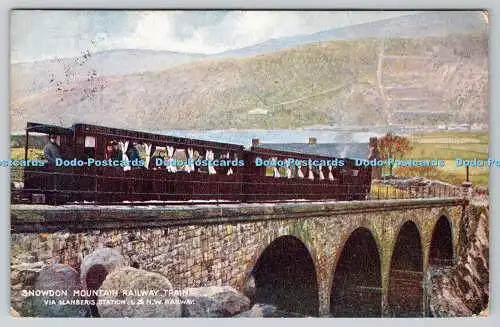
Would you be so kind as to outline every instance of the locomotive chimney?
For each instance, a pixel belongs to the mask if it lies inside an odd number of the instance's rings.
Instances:
[[[259,145],[259,139],[257,138],[253,138],[252,141],[252,146],[255,147]]]
[[[309,137],[308,145],[309,144],[317,144],[317,139],[314,137]]]

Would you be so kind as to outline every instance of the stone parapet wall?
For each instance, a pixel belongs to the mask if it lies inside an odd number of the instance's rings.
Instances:
[[[229,285],[242,292],[245,284],[260,256],[267,246],[281,236],[293,236],[300,240],[308,249],[314,264],[318,280],[320,311],[322,315],[328,315],[332,275],[344,244],[353,231],[361,227],[368,229],[374,236],[380,254],[384,294],[386,298],[391,255],[400,227],[408,220],[414,221],[419,230],[423,246],[424,264],[427,260],[433,228],[438,218],[444,215],[451,221],[454,243],[458,240],[458,228],[465,203],[459,199],[426,199],[420,200],[370,201],[342,203],[275,204],[211,206],[129,208],[110,207],[106,208],[84,208],[16,206],[12,207],[11,264],[11,277],[13,298],[19,300],[21,290],[32,287],[29,278],[19,277],[26,273],[20,265],[53,262],[67,264],[79,271],[83,258],[96,249],[104,247],[112,248],[123,254],[127,265],[137,265],[142,269],[163,274],[178,288]],[[19,309],[15,300],[12,307]]]

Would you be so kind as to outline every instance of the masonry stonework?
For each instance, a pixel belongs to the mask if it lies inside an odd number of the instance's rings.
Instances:
[[[275,240],[282,236],[293,236],[300,240],[308,250],[314,264],[318,283],[319,310],[320,316],[328,316],[330,309],[330,296],[335,269],[345,242],[356,229],[363,227],[371,232],[377,244],[382,272],[382,309],[387,306],[391,258],[400,227],[408,221],[413,221],[419,230],[423,254],[424,274],[426,270],[433,230],[439,217],[445,216],[451,224],[454,252],[458,242],[460,221],[466,204],[460,200],[426,200],[371,201],[344,203],[327,203],[206,206],[202,207],[136,208],[81,208],[77,210],[69,207],[61,209],[12,206],[11,264],[23,262],[46,262],[51,260],[70,265],[78,271],[83,258],[95,249],[109,247],[118,250],[128,262],[148,271],[161,273],[169,279],[176,288],[230,285],[241,291],[263,251]],[[13,280],[13,297],[22,290],[33,286],[27,282],[20,288],[18,280]]]

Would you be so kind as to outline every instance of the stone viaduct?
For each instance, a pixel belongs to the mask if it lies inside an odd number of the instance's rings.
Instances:
[[[255,302],[271,302],[283,310],[314,316],[425,316],[428,311],[426,276],[430,265],[453,264],[457,249],[460,221],[464,214],[467,203],[463,198],[417,199],[373,201],[300,203],[150,206],[137,207],[127,206],[100,207],[90,206],[66,206],[56,207],[25,205],[11,205],[11,239],[12,257],[30,256],[39,262],[55,259],[60,263],[68,264],[79,270],[81,260],[96,248],[109,247],[119,250],[132,266],[164,274],[176,288],[222,285],[230,285],[243,292],[253,291]]]

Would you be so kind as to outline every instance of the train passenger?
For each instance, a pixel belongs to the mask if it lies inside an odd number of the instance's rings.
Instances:
[[[126,152],[126,154],[130,161],[139,160],[140,160],[140,154],[138,148],[138,142],[133,141],[131,146],[129,146]]]
[[[135,141],[133,141],[131,147],[129,144],[128,150],[127,148],[126,154],[130,162],[134,162],[139,161],[141,160],[140,153],[138,147],[139,147],[139,143]],[[138,166],[134,166],[134,164],[132,164],[132,168],[134,169],[138,169],[145,168],[144,166],[140,165]]]
[[[159,150],[158,154],[152,157],[150,161],[150,166],[153,170],[164,169],[165,167],[163,163],[163,162],[166,158],[166,153],[164,149],[160,149],[162,150]],[[161,159],[162,161],[161,165],[157,165],[157,159]]]
[[[113,140],[112,142],[111,140],[111,146],[112,144],[114,154],[113,155],[113,160],[117,160],[119,161],[123,160],[123,157],[122,152],[120,149],[117,141]]]
[[[56,161],[56,159],[61,158],[62,158],[60,147],[57,144],[57,136],[55,135],[49,135],[49,140],[47,144],[45,146],[43,150],[44,154],[44,159],[47,160],[49,168],[50,167],[55,167]]]
[[[178,172],[182,172],[180,173],[187,172],[186,165],[187,167],[187,159],[186,151],[183,149],[176,149],[174,153],[173,158],[175,160],[176,170]]]
[[[105,158],[106,160],[110,159],[114,159],[115,157],[115,150],[112,145],[110,141],[106,146],[105,151]]]
[[[221,174],[227,175],[228,172],[230,167],[226,166],[222,166],[217,170],[219,170]],[[228,153],[222,153],[220,156],[220,160],[230,160],[230,154]]]

